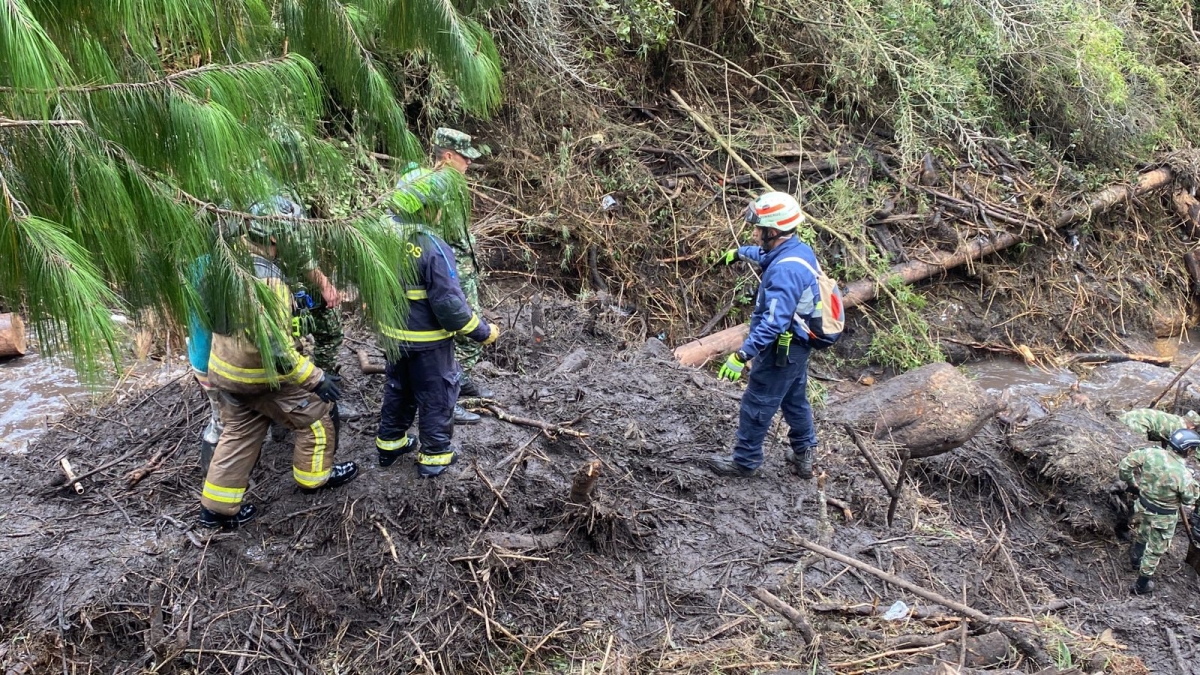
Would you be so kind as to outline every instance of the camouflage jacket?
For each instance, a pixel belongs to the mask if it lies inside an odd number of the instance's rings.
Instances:
[[[1138,488],[1142,497],[1158,505],[1170,508],[1179,505],[1194,505],[1200,498],[1200,485],[1187,467],[1184,459],[1169,450],[1158,447],[1146,447],[1134,451],[1121,460],[1119,467],[1119,475],[1122,480]]]
[[[1159,410],[1148,408],[1141,408],[1131,410],[1123,414],[1118,418],[1120,422],[1135,431],[1147,435],[1148,440],[1166,440],[1177,430],[1187,428],[1187,420],[1182,417]]]

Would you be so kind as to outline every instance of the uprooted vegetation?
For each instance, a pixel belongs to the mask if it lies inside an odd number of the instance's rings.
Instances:
[[[839,426],[820,423],[822,487],[786,472],[778,459],[783,437],[769,439],[767,477],[758,482],[716,479],[695,460],[726,447],[736,425],[736,388],[674,363],[661,343],[620,340],[619,309],[545,298],[541,308],[540,343],[534,342],[528,305],[510,300],[501,306],[509,336],[486,367],[504,413],[553,423],[576,433],[553,432],[493,420],[457,431],[465,455],[449,475],[421,482],[409,463],[376,469],[372,436],[382,382],[355,374],[345,353],[349,395],[339,457],[361,461],[365,474],[341,490],[309,497],[290,484],[287,448],[269,439],[249,493],[266,510],[257,523],[233,534],[211,534],[191,529],[199,480],[194,444],[207,402],[187,378],[94,415],[70,415],[23,457],[4,456],[4,521],[0,664],[20,672],[372,672],[757,672],[825,666],[842,673],[959,657],[963,620],[878,578],[808,554],[801,541],[819,542],[1010,624],[1039,643],[1052,661],[1116,673],[1159,671],[1171,658],[1147,620],[1171,627],[1190,645],[1185,593],[1129,603],[1121,552],[1107,539],[1063,525],[1054,487],[1008,450],[1004,428],[993,421],[966,448],[917,463],[890,530],[884,522],[889,496]],[[1027,667],[1026,656],[993,627],[973,621],[967,628],[968,666]],[[758,598],[760,588],[803,610],[820,636],[818,653]],[[122,460],[88,479],[83,496],[49,484],[63,454],[90,468]],[[1162,584],[1190,588],[1194,583],[1171,556],[1160,572]],[[598,474],[591,497],[571,502],[580,467]],[[913,611],[899,623],[880,616],[902,598]],[[893,480],[895,458],[875,449]],[[132,471],[149,463],[151,471],[130,487]],[[860,387],[835,383],[834,399]]]
[[[1198,230],[1180,229],[1172,193],[1194,191],[1194,157],[1159,153],[1189,146],[1196,84],[1190,6],[1177,3],[1102,4],[1047,0],[1021,5],[983,2],[941,3],[912,0],[823,4],[806,2],[706,3],[670,8],[651,0],[589,4],[525,1],[493,14],[491,23],[509,65],[506,108],[485,129],[499,152],[486,168],[476,203],[481,251],[494,272],[551,281],[574,295],[605,293],[637,313],[647,331],[680,342],[746,320],[756,279],[751,273],[711,271],[712,254],[747,238],[739,216],[751,194],[764,188],[679,103],[696,110],[771,186],[795,192],[814,219],[800,232],[839,280],[885,279],[890,266],[955,251],[970,242],[1012,233],[1021,241],[1001,254],[952,272],[950,294],[890,285],[856,320],[864,343],[840,354],[905,369],[963,350],[940,340],[947,331],[933,318],[960,311],[971,345],[1030,346],[1041,354],[1063,349],[1119,348],[1132,332],[1178,333],[1188,313],[1190,280],[1178,252],[1188,250]],[[1137,169],[1166,163],[1175,173],[1163,188],[1095,220],[1057,221],[1103,185],[1130,180]],[[598,206],[606,193],[616,195],[622,208],[605,213]],[[654,28],[674,18],[675,33]]]

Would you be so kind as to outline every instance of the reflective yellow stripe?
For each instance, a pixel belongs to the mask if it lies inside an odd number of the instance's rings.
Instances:
[[[409,342],[433,342],[451,338],[453,334],[441,329],[429,331],[411,331],[398,329],[385,326],[380,329],[385,336],[398,340]]]
[[[206,480],[203,487],[202,496],[215,502],[231,504],[239,504],[242,500],[247,488],[227,488],[215,485]]]
[[[260,384],[268,382],[266,372],[263,368],[249,369],[237,367],[222,360],[214,354],[210,355],[209,372],[214,373],[232,381],[250,384]]]
[[[305,472],[293,466],[293,473],[295,481],[303,487],[310,488],[319,487],[327,481],[331,473],[331,469],[318,473]]]
[[[313,363],[306,357],[301,356],[299,361],[296,366],[284,379],[296,383],[302,382],[308,378],[312,373],[315,367]]]
[[[321,473],[323,465],[324,455],[327,443],[326,430],[320,420],[316,420],[310,427],[314,435],[315,444],[314,446],[312,464],[312,470],[314,474]],[[326,470],[324,475],[328,475],[328,470]]]
[[[437,454],[430,454],[418,453],[417,458],[417,463],[428,466],[447,466],[451,464],[456,454],[452,452]]]
[[[455,332],[460,335],[464,335],[468,334],[477,328],[480,324],[480,320],[478,316],[473,314],[471,318],[466,325]]]
[[[397,440],[385,440],[377,437],[376,442],[377,449],[388,451],[397,450],[408,446],[411,439],[407,436],[405,436]]]
[[[406,289],[405,296],[408,300],[421,300],[429,298],[426,290],[422,288],[423,289]]]

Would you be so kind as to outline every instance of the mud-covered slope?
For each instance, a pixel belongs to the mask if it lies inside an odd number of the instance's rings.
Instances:
[[[268,439],[249,494],[264,509],[257,522],[232,535],[190,530],[200,484],[194,442],[206,403],[187,378],[144,399],[58,424],[26,456],[0,456],[5,481],[0,484],[0,664],[20,672],[274,672],[748,672],[811,667],[812,656],[790,626],[753,598],[752,590],[763,586],[797,607],[808,607],[821,639],[821,661],[839,672],[916,662],[934,652],[957,660],[957,647],[945,646],[868,659],[890,649],[883,635],[915,636],[948,629],[943,641],[956,641],[958,623],[947,613],[865,574],[807,556],[796,540],[825,540],[834,548],[995,616],[1028,617],[1032,607],[1048,651],[1065,659],[1105,661],[1112,672],[1164,672],[1173,667],[1163,628],[1172,628],[1189,655],[1200,636],[1187,617],[1196,582],[1177,545],[1160,570],[1160,596],[1130,600],[1122,555],[1114,541],[1075,538],[1010,457],[994,424],[967,447],[923,463],[891,529],[882,524],[888,497],[850,442],[823,425],[820,466],[828,475],[829,506],[830,531],[823,534],[815,484],[785,472],[780,456],[784,434],[771,436],[766,476],[750,482],[715,478],[695,462],[707,453],[727,451],[736,422],[738,388],[674,364],[656,342],[629,344],[603,334],[607,309],[556,301],[543,306],[543,342],[528,338],[529,307],[503,306],[507,333],[492,357],[489,379],[505,412],[587,432],[584,439],[494,420],[456,431],[463,457],[448,476],[421,482],[407,461],[382,471],[374,463],[373,439],[381,378],[358,376],[345,353],[347,423],[338,456],[359,461],[365,473],[346,488],[313,496],[298,493],[289,477],[290,450]],[[82,497],[47,487],[63,451],[84,471],[131,454],[93,479]],[[566,505],[573,472],[594,458],[602,461],[597,503],[585,510]],[[895,623],[858,615],[846,605],[889,606],[901,598],[927,615]],[[157,470],[130,491],[121,477],[162,451],[165,459]],[[502,535],[553,535],[545,548],[530,548]]]

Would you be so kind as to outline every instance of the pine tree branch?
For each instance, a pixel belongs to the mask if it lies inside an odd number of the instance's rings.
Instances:
[[[176,87],[179,81],[192,77],[215,72],[232,73],[270,66],[294,60],[294,56],[284,55],[257,61],[231,64],[216,63],[176,72],[155,80],[139,82],[125,82],[90,85],[80,85],[51,89],[53,93],[87,94],[106,91],[132,91],[171,87]],[[11,93],[39,93],[43,90],[28,88],[0,87],[0,92]]]
[[[277,214],[258,215],[223,207],[181,190],[176,190],[180,200],[191,204],[204,211],[220,216],[231,217],[245,220],[268,221],[280,221],[312,225],[320,225],[341,224],[355,221],[380,208],[391,199],[393,193],[389,191],[379,196],[368,205],[347,215],[333,218],[317,218],[299,217]]]
[[[43,127],[48,126],[52,127],[75,126],[86,126],[84,122],[80,120],[17,120],[0,117],[0,128],[25,127]]]

